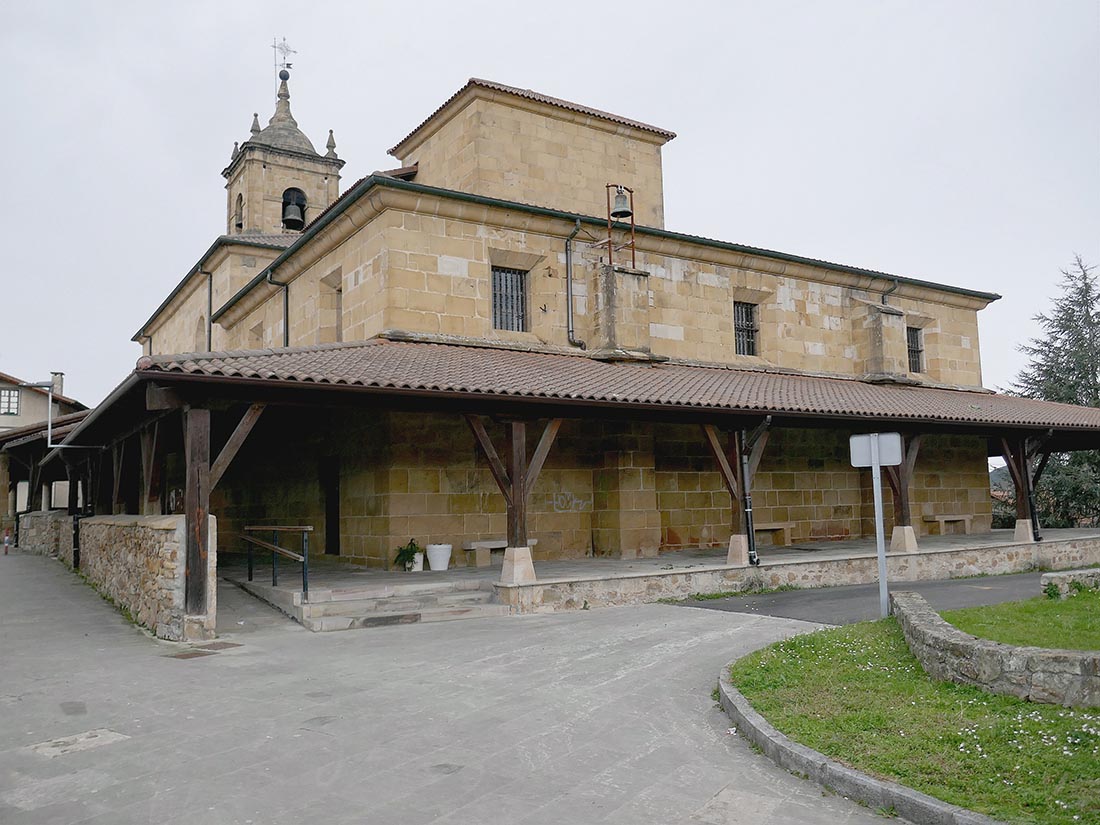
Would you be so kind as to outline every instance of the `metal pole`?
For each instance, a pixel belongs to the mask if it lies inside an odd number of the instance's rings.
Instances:
[[[302,536],[302,544],[303,566],[302,572],[303,594],[303,602],[308,602],[308,572],[309,536],[308,532],[303,531]]]
[[[883,619],[889,615],[886,557],[885,552],[884,526],[881,472],[879,449],[879,434],[873,433],[870,437],[872,480],[874,501],[876,544],[878,563],[879,587],[880,614]]]
[[[741,456],[741,489],[744,505],[746,535],[748,547],[748,557],[750,566],[759,566],[760,560],[756,548],[751,493],[751,486],[749,476],[749,463],[745,445],[744,432],[738,436],[740,439],[739,452]]]
[[[278,555],[275,551],[272,551],[272,586],[277,588],[278,582],[277,559]],[[277,545],[278,543],[278,532],[273,530],[272,537],[272,544]]]

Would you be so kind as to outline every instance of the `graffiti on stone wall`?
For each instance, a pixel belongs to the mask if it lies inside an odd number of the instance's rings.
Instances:
[[[591,511],[592,507],[592,499],[589,497],[579,497],[570,492],[566,491],[553,494],[553,508],[555,512],[578,512]]]

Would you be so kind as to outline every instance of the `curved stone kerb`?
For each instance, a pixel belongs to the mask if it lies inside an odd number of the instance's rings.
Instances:
[[[793,741],[777,730],[756,711],[730,681],[730,662],[719,673],[719,697],[721,706],[737,727],[738,732],[754,744],[781,767],[811,780],[846,797],[856,800],[873,808],[893,808],[899,816],[917,825],[999,825],[1000,821],[946,802],[896,783],[877,779],[841,764],[812,749]]]
[[[949,624],[918,594],[911,592],[896,592],[890,595],[893,610],[910,650],[928,674],[937,679],[975,686],[988,692],[1043,703],[1080,707],[1100,707],[1100,652],[1043,649],[1036,647],[1017,647],[974,637]]]

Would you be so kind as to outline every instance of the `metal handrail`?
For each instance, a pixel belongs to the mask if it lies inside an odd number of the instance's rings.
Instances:
[[[308,602],[309,540],[309,535],[313,530],[312,526],[246,526],[244,531],[268,531],[273,535],[270,542],[244,534],[240,536],[247,543],[248,581],[253,581],[253,545],[271,551],[272,561],[272,587],[278,587],[278,565],[277,560],[280,555],[302,564],[302,582],[303,602]],[[300,532],[302,537],[301,544],[302,550],[300,554],[278,545],[279,532]]]

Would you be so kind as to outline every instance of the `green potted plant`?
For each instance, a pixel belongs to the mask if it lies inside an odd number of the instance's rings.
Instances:
[[[394,560],[394,565],[399,569],[403,568],[407,572],[418,572],[423,570],[424,551],[416,541],[415,539],[411,538],[406,545],[396,547],[397,553]]]

